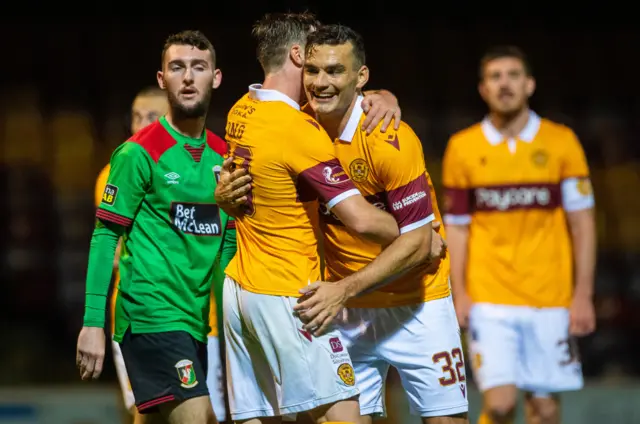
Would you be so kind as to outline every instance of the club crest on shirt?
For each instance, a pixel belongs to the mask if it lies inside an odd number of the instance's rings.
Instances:
[[[105,187],[102,197],[102,203],[110,206],[114,205],[118,191],[118,187],[114,185],[108,183]]]
[[[351,179],[355,182],[363,182],[367,179],[369,172],[369,168],[365,160],[361,159],[362,158],[357,158],[350,163],[349,167],[350,175]]]
[[[193,366],[193,362],[189,360],[185,359],[176,363],[175,365],[182,387],[186,388],[190,388],[195,387],[198,383],[195,371]]]
[[[355,386],[355,376],[353,366],[349,363],[343,363],[338,367],[337,372],[338,376],[339,376],[343,383],[349,386]]]
[[[548,153],[543,150],[537,150],[532,154],[531,159],[534,164],[535,165],[539,167],[544,167],[547,165],[548,159]]]
[[[580,194],[584,196],[588,196],[592,194],[593,193],[593,189],[590,181],[589,178],[581,178],[577,180],[576,185],[577,190]]]

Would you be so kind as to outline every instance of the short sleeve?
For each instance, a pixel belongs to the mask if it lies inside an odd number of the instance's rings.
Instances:
[[[571,130],[567,128],[567,135],[563,146],[563,151],[561,159],[561,187],[563,208],[568,212],[577,211],[594,207],[595,202],[591,183],[589,175],[589,169],[584,151],[575,133]]]
[[[303,202],[318,200],[325,204],[330,209],[346,198],[360,193],[342,167],[334,152],[334,146],[325,131],[321,129],[318,123],[310,117],[304,116],[305,122],[295,131],[296,139],[283,154],[285,165],[289,171],[296,179],[298,195],[299,200]]]
[[[395,217],[401,234],[408,232],[426,225],[434,220],[434,215],[430,189],[420,140],[410,129],[403,124],[399,131],[385,134],[376,134],[374,140],[369,137],[366,143],[371,143],[370,149],[373,165],[374,173],[386,192],[388,210]]]
[[[96,215],[99,219],[126,227],[130,226],[137,211],[151,183],[152,167],[151,159],[142,146],[132,142],[125,142],[114,153],[111,160],[111,168]]]
[[[446,224],[453,225],[468,225],[471,221],[471,206],[470,208],[471,189],[466,168],[459,147],[459,143],[453,137],[448,143],[445,151],[442,168],[442,178],[444,189],[444,220]]]
[[[106,165],[100,172],[97,178],[94,191],[94,198],[95,206],[98,207],[102,200],[105,186],[106,186],[110,170],[110,166]]]

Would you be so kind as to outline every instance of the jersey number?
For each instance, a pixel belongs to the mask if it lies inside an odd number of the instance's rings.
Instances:
[[[252,157],[251,150],[247,148],[239,146],[236,146],[233,154],[236,158],[240,158],[241,160],[240,166],[247,171],[250,176],[250,170]],[[253,201],[253,195],[250,191],[247,195],[247,201],[244,207],[244,213],[249,216],[253,216],[255,209]]]
[[[559,340],[557,344],[564,352],[564,359],[558,363],[562,366],[566,366],[571,364],[580,362],[580,358],[576,339],[572,337],[571,338]]]
[[[455,348],[450,352],[445,351],[434,354],[432,357],[434,364],[442,363],[442,371],[446,375],[438,379],[439,383],[443,386],[447,386],[466,381],[464,370],[464,361],[462,352],[460,348]]]

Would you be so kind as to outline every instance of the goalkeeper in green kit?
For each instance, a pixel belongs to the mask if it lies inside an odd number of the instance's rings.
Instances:
[[[111,159],[111,171],[97,213],[97,223],[92,237],[87,277],[84,324],[79,336],[76,361],[83,379],[97,378],[102,370],[105,347],[105,311],[114,255],[119,237],[123,239],[120,264],[121,280],[116,306],[114,340],[120,344],[138,410],[147,415],[145,422],[154,422],[154,416],[171,424],[208,424],[216,422],[206,385],[207,357],[206,344],[209,331],[209,306],[213,281],[236,252],[234,223],[215,203],[216,170],[222,165],[227,143],[205,129],[205,120],[212,91],[221,83],[221,72],[215,68],[215,51],[209,40],[199,32],[187,31],[169,37],[162,52],[162,70],[158,72],[158,83],[168,94],[170,113],[137,133],[116,149]]]

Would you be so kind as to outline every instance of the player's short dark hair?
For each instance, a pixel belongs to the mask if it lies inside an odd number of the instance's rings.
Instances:
[[[322,45],[327,45],[334,46],[343,45],[349,43],[352,45],[352,53],[355,59],[354,64],[358,68],[366,64],[366,60],[365,47],[363,38],[360,34],[349,27],[342,25],[324,25],[317,30],[309,34],[307,39],[305,56],[311,55],[316,47]]]
[[[484,71],[487,64],[491,61],[502,58],[514,58],[519,60],[522,62],[525,72],[529,76],[533,76],[533,71],[531,65],[525,53],[518,47],[511,45],[500,45],[498,46],[494,46],[488,49],[481,58],[479,68],[479,76],[480,80],[484,79]]]
[[[306,13],[283,13],[267,14],[254,25],[252,32],[257,42],[257,58],[266,73],[274,71],[283,66],[292,45],[297,44],[304,48],[307,36],[310,32],[319,27],[320,23],[312,13],[304,12]]]
[[[212,60],[213,67],[215,68],[216,60],[216,53],[214,47],[210,41],[202,32],[195,30],[186,30],[169,36],[166,40],[164,46],[161,57],[161,66],[164,62],[164,58],[167,50],[174,45],[185,45],[194,47],[200,50],[209,50]]]
[[[156,85],[157,86],[148,86],[140,90],[136,95],[136,97],[159,96],[166,96],[166,92],[162,89]]]

